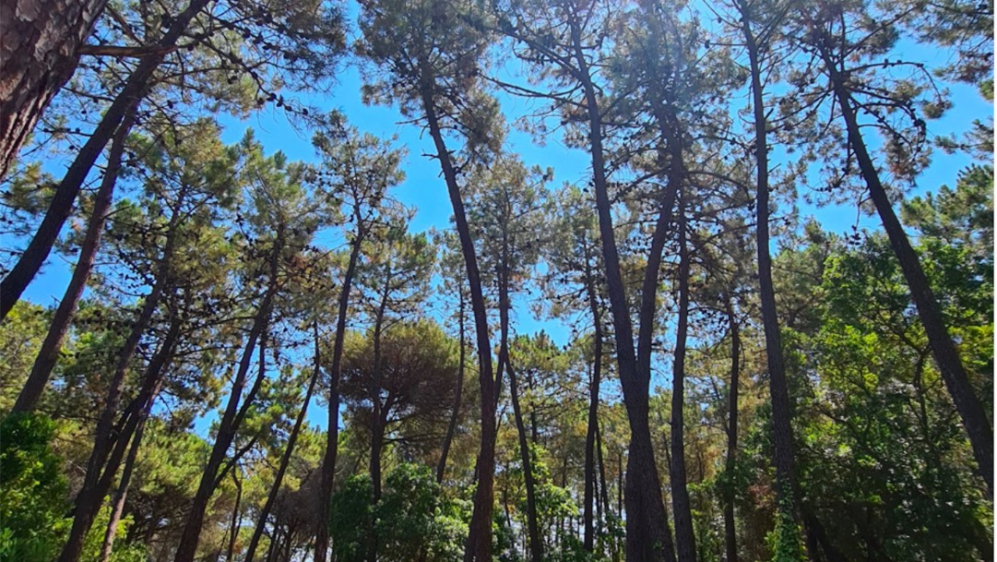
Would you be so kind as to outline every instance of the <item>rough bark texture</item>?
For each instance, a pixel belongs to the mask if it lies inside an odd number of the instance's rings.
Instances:
[[[672,397],[670,479],[673,503],[677,557],[679,562],[696,562],[696,551],[690,500],[687,485],[684,442],[684,393],[685,361],[688,326],[689,300],[689,254],[687,244],[684,211],[680,203],[679,219],[679,242],[680,254],[679,277],[679,311],[674,358]]]
[[[81,46],[87,41],[108,0],[1,0],[0,5],[0,181],[6,177],[15,158],[44,111],[55,95],[70,78],[78,65]]]
[[[147,94],[154,73],[190,23],[208,4],[210,0],[192,0],[186,9],[175,17],[155,50],[142,58],[135,70],[131,73],[120,91],[85,144],[80,150],[59,184],[43,219],[24,252],[0,284],[0,321],[5,317],[45,262],[65,222],[71,213],[82,186],[93,166],[128,111]]]
[[[863,138],[845,78],[824,50],[825,64],[847,128],[849,144],[854,151],[861,172],[907,283],[937,365],[969,437],[980,472],[986,483],[989,496],[993,498],[993,432],[985,411],[972,386],[956,347],[948,333],[942,313],[919,259],[894,209]]]
[[[100,244],[101,235],[113,201],[113,194],[124,150],[125,143],[134,115],[134,105],[114,135],[104,175],[95,197],[93,209],[73,274],[53,318],[29,375],[12,409],[12,413],[33,410],[42,395],[60,354],[63,341],[68,332],[91,272]]]

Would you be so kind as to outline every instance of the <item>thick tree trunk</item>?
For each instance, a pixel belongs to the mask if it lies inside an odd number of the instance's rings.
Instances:
[[[492,370],[491,346],[489,342],[488,320],[474,245],[467,220],[457,175],[442,133],[433,96],[434,84],[430,80],[422,85],[422,101],[427,120],[447,186],[466,267],[468,285],[475,322],[479,367],[479,382],[481,397],[481,446],[477,461],[477,487],[475,492],[473,509],[464,556],[464,562],[491,562],[491,532],[494,495],[495,445],[496,438],[495,401],[495,382]]]
[[[80,150],[58,186],[47,211],[33,238],[17,262],[0,284],[0,321],[6,316],[37,273],[47,258],[65,222],[69,216],[84,182],[91,169],[130,108],[137,106],[148,92],[153,74],[193,19],[206,7],[210,0],[192,0],[186,9],[174,18],[169,28],[158,44],[159,48],[144,56],[102,118],[88,140]]]
[[[728,294],[726,304],[726,310],[730,329],[731,343],[731,365],[730,380],[728,388],[728,415],[727,448],[725,462],[725,473],[726,481],[724,491],[724,505],[723,510],[726,558],[726,562],[738,562],[735,514],[734,505],[734,492],[733,477],[735,468],[738,439],[738,410],[739,380],[741,344],[738,323],[731,298]]]
[[[28,377],[12,409],[12,413],[32,410],[42,395],[60,354],[63,341],[69,329],[90,275],[100,244],[101,235],[113,201],[113,194],[125,147],[125,141],[130,130],[135,110],[133,105],[115,133],[108,159],[108,163],[94,202],[94,206],[71,280],[57,309]]]
[[[338,305],[336,329],[329,372],[330,382],[328,400],[328,422],[326,448],[322,463],[319,500],[316,521],[316,535],[314,555],[315,562],[325,562],[328,556],[329,542],[329,522],[336,461],[338,452],[339,406],[339,388],[341,365],[345,336],[350,294],[363,240],[366,234],[357,215],[356,215],[358,231],[353,241],[347,268],[345,272]]]
[[[678,216],[679,226],[679,246],[680,260],[678,281],[679,287],[679,311],[674,358],[672,398],[670,480],[673,502],[677,556],[679,562],[696,562],[696,551],[690,499],[687,486],[684,440],[684,394],[685,360],[688,330],[690,257],[687,245],[685,207],[681,202]]]
[[[264,532],[270,513],[275,503],[288,467],[304,422],[310,401],[321,370],[321,360],[317,324],[313,329],[315,347],[313,373],[303,399],[301,407],[289,436],[280,460],[277,472],[264,504],[261,510],[252,536],[244,557],[244,562],[253,562],[256,550]]]
[[[226,408],[220,420],[214,444],[193,500],[174,558],[175,562],[193,562],[195,557],[206,511],[211,497],[218,485],[219,472],[249,405],[253,401],[263,379],[266,375],[264,365],[266,336],[278,287],[278,273],[280,256],[284,243],[284,232],[278,229],[276,242],[269,258],[268,286],[255,315],[232,386]],[[240,400],[244,391],[257,342],[260,343],[260,367],[256,383],[247,394],[244,402],[240,407]]]
[[[598,503],[595,491],[596,486],[595,451],[598,428],[598,412],[603,340],[602,323],[592,277],[587,271],[587,276],[589,281],[586,289],[591,313],[594,321],[593,348],[593,364],[592,377],[589,387],[589,399],[588,422],[585,446],[585,457],[584,476],[585,484],[583,506],[583,519],[584,523],[583,548],[591,553],[594,549],[594,541],[595,527],[593,519],[593,503]]]
[[[442,447],[441,454],[436,471],[437,482],[442,483],[444,478],[447,459],[458,421],[461,407],[466,355],[465,330],[465,298],[462,286],[459,291],[459,316],[458,320],[459,340],[458,379],[456,383],[454,408],[449,423]]]
[[[0,80],[0,181],[6,177],[14,160],[44,111],[57,93],[73,74],[78,65],[81,46],[85,44],[106,5],[108,0],[69,1],[65,0],[3,0],[0,4]]]
[[[949,335],[941,310],[918,257],[894,209],[863,138],[845,79],[826,51],[822,49],[822,54],[848,133],[848,141],[854,152],[861,172],[907,283],[937,365],[970,440],[979,471],[987,486],[988,495],[993,498],[993,431],[981,402],[975,394],[956,347]]]

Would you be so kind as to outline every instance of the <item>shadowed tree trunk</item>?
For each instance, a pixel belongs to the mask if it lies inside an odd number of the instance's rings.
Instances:
[[[154,73],[190,23],[207,5],[210,0],[192,0],[186,9],[175,17],[155,50],[143,57],[103,116],[87,141],[79,151],[56,190],[43,219],[24,252],[0,284],[0,321],[6,316],[47,259],[64,224],[70,215],[81,188],[96,161],[130,108],[136,106],[147,94]]]
[[[589,286],[585,287],[594,324],[593,345],[593,362],[592,377],[589,387],[589,399],[588,422],[585,446],[585,462],[584,473],[585,485],[583,505],[583,523],[584,527],[583,546],[589,552],[594,551],[594,536],[593,503],[599,504],[596,492],[595,450],[598,430],[598,411],[602,361],[603,345],[602,323],[594,286],[594,280],[590,271],[586,271]]]
[[[6,177],[14,160],[44,111],[55,95],[72,76],[79,63],[80,47],[85,44],[106,5],[108,0],[3,0],[0,4],[0,80],[0,181]]]
[[[314,554],[315,562],[323,562],[327,560],[329,544],[329,524],[330,508],[338,447],[339,386],[350,294],[363,240],[366,235],[357,212],[356,216],[358,231],[352,242],[351,251],[338,302],[337,321],[329,374],[330,379],[328,399],[328,423],[326,447],[322,463],[318,511],[315,523],[317,527]]]
[[[679,293],[679,311],[674,358],[672,398],[671,429],[670,481],[674,510],[677,556],[679,562],[696,562],[696,551],[690,500],[687,485],[684,440],[684,392],[685,362],[688,328],[690,259],[686,233],[687,225],[684,206],[680,198],[678,217],[679,251],[680,260],[678,277]]]
[[[60,354],[63,341],[68,332],[93,267],[106,220],[109,214],[113,199],[113,194],[124,151],[124,146],[136,111],[134,105],[123,120],[114,136],[103,178],[96,194],[91,215],[73,274],[52,320],[47,333],[27,379],[12,409],[12,413],[32,410],[42,395]]]
[[[971,384],[955,345],[949,335],[940,306],[931,288],[919,258],[895,212],[864,140],[843,71],[837,67],[823,45],[820,51],[848,133],[848,141],[854,152],[861,172],[907,283],[937,365],[971,442],[979,472],[986,482],[989,497],[993,498],[993,432],[985,411]]]
[[[731,361],[730,380],[728,388],[728,414],[727,447],[725,462],[725,472],[726,479],[724,491],[724,523],[726,562],[738,562],[734,502],[734,489],[733,478],[735,467],[738,438],[738,403],[740,360],[740,351],[741,345],[738,321],[736,317],[731,297],[727,294],[726,303],[726,312],[730,329],[731,345]]]

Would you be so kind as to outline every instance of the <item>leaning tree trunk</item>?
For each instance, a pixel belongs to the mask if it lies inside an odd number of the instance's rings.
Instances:
[[[101,235],[113,201],[113,194],[125,147],[125,141],[130,130],[135,110],[133,105],[114,135],[106,169],[94,201],[94,205],[77,261],[69,284],[50,324],[49,329],[36,357],[30,373],[12,409],[12,413],[32,410],[40,399],[60,354],[63,341],[68,332],[93,267],[100,244]]]
[[[351,289],[365,232],[362,227],[360,217],[356,216],[358,231],[353,240],[349,259],[338,301],[337,321],[329,373],[330,380],[328,398],[328,422],[326,448],[322,461],[320,487],[316,524],[314,555],[315,562],[325,562],[328,557],[330,508],[333,488],[336,461],[338,452],[339,406],[339,388],[341,364],[345,339],[347,316]]]
[[[44,111],[56,94],[71,77],[78,66],[81,46],[86,43],[108,0],[1,0],[0,5],[0,103],[0,181],[6,177],[14,160]]]
[[[310,401],[320,373],[321,361],[317,326],[313,326],[315,344],[313,373],[308,386],[300,409],[280,460],[279,466],[272,485],[260,513],[252,536],[244,557],[244,562],[253,562],[256,550],[264,532],[267,520],[275,502],[296,445],[297,440],[304,422]]]
[[[492,514],[494,498],[495,444],[497,430],[495,417],[496,405],[495,381],[492,370],[491,346],[489,342],[489,328],[479,269],[455,168],[443,136],[433,96],[434,85],[430,82],[422,85],[422,101],[428,124],[448,189],[466,268],[468,285],[475,322],[479,369],[479,382],[481,397],[481,446],[477,460],[477,486],[474,498],[473,509],[464,556],[464,562],[491,562],[492,532]]]
[[[674,358],[672,398],[670,480],[673,502],[677,556],[679,562],[696,562],[696,552],[690,499],[687,486],[684,440],[684,395],[685,359],[688,329],[690,260],[686,233],[687,227],[684,206],[680,198],[678,217],[679,251],[680,256],[679,275],[679,311]]]
[[[896,214],[863,138],[845,79],[823,47],[821,53],[848,132],[848,140],[855,153],[861,172],[907,283],[937,365],[969,437],[980,474],[984,478],[989,496],[993,498],[993,432],[985,411],[971,384],[955,345],[950,337],[939,305],[915,250],[912,246],[902,224]]]
[[[64,224],[70,215],[79,193],[91,169],[130,108],[138,104],[148,93],[153,75],[168,53],[175,48],[177,41],[193,19],[206,7],[210,0],[192,0],[188,7],[174,19],[155,49],[143,57],[107,110],[87,141],[80,150],[57,188],[43,219],[24,252],[0,284],[0,321],[6,316],[47,259]],[[5,81],[7,74],[0,74]]]

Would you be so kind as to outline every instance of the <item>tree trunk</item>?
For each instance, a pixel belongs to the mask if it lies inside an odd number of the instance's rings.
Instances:
[[[60,354],[63,341],[69,329],[90,275],[99,247],[105,223],[112,205],[114,189],[120,168],[126,140],[134,117],[135,107],[131,106],[114,136],[106,169],[94,201],[94,206],[71,280],[57,309],[28,377],[12,409],[12,413],[33,410],[42,395]]]
[[[370,397],[372,405],[371,416],[371,446],[369,467],[372,486],[371,507],[376,508],[382,493],[381,479],[382,475],[381,461],[384,427],[382,423],[381,387],[382,383],[382,354],[381,347],[385,315],[390,289],[391,268],[389,262],[385,269],[384,289],[375,316],[375,321],[373,337],[373,374],[370,391]],[[367,557],[368,562],[377,562],[378,539],[376,525],[376,518],[372,517],[370,522]]]
[[[487,312],[481,286],[480,274],[455,168],[443,137],[433,96],[435,83],[424,80],[421,91],[423,107],[447,186],[467,272],[467,278],[475,324],[479,366],[479,383],[481,395],[481,446],[477,461],[478,476],[473,509],[464,556],[464,562],[491,562],[491,536],[495,458],[496,423],[495,416],[495,382],[493,374]],[[429,68],[424,63],[421,68]]]
[[[585,485],[583,505],[583,519],[584,523],[583,548],[590,553],[594,550],[594,536],[593,503],[598,503],[596,496],[595,448],[598,430],[598,413],[603,341],[602,322],[597,301],[593,278],[588,270],[586,274],[588,282],[586,289],[591,313],[594,321],[593,348],[593,364],[592,377],[589,387],[589,399],[588,422],[585,446],[585,458],[584,475]]]
[[[215,442],[203,473],[179,542],[178,548],[174,558],[175,562],[193,562],[196,552],[208,504],[218,484],[217,478],[228,451],[235,437],[248,406],[252,402],[265,374],[264,369],[265,341],[278,285],[278,271],[281,251],[284,244],[284,233],[278,229],[276,242],[269,258],[269,275],[268,286],[253,320],[225,410],[220,420]],[[240,408],[240,400],[245,387],[254,351],[260,341],[260,370],[256,383],[247,395],[244,403]]]
[[[674,358],[672,397],[670,479],[674,511],[677,557],[679,562],[696,562],[696,551],[690,500],[687,485],[684,440],[684,394],[685,360],[688,329],[690,256],[687,245],[685,209],[680,197],[678,220],[680,262],[679,269],[679,311]]]
[[[127,493],[138,452],[144,433],[145,425],[150,414],[153,403],[161,385],[157,385],[152,397],[142,409],[125,461],[119,486],[112,507],[112,511],[106,529],[99,560],[103,562],[109,562],[117,532],[117,528],[122,518],[127,497]]]
[[[0,179],[6,178],[12,164],[42,114],[56,94],[74,73],[79,61],[80,47],[86,43],[108,0],[69,1],[65,0],[3,0],[0,4],[0,75]]]
[[[795,488],[793,438],[791,422],[792,410],[784,361],[772,276],[772,262],[770,253],[769,212],[769,173],[767,131],[768,126],[765,107],[758,47],[750,27],[751,16],[745,11],[742,24],[750,66],[752,99],[754,118],[757,196],[755,201],[756,211],[756,238],[759,284],[759,294],[765,339],[772,413],[774,454],[774,463],[776,471],[776,492],[779,511],[787,512],[795,521],[799,522],[794,496]]]
[[[242,486],[238,476],[238,471],[232,471],[232,477],[237,489],[236,497],[233,508],[229,534],[229,539],[226,554],[226,562],[232,562],[236,543],[238,538],[238,534],[241,527],[239,515],[242,497]]]
[[[662,496],[660,483],[652,445],[648,417],[649,373],[640,372],[633,344],[633,332],[616,242],[604,160],[602,137],[602,118],[596,92],[583,51],[577,22],[571,20],[572,39],[585,97],[585,105],[588,115],[594,189],[605,268],[607,289],[614,323],[618,366],[631,432],[626,474],[626,554],[628,562],[675,562],[673,545]]]
[[[537,509],[535,482],[532,467],[531,453],[527,436],[527,432],[523,419],[518,393],[516,375],[510,361],[506,360],[506,367],[509,380],[509,385],[513,406],[523,467],[526,491],[530,558],[532,562],[541,562],[544,558],[544,546],[542,537],[540,533]]]
[[[329,544],[329,527],[330,509],[338,448],[339,384],[341,365],[345,336],[350,293],[365,232],[358,214],[356,215],[358,231],[354,239],[338,303],[336,330],[329,373],[330,379],[328,402],[328,422],[326,448],[322,463],[318,512],[314,556],[315,562],[323,562],[327,560]]]
[[[941,375],[957,409],[970,440],[979,471],[987,486],[988,497],[993,498],[993,432],[985,411],[973,389],[956,347],[948,333],[941,309],[922,267],[917,253],[912,246],[880,180],[878,172],[865,144],[845,79],[823,47],[821,51],[847,130],[849,143],[853,149],[863,177],[904,275]]]
[[[458,421],[461,407],[466,355],[465,336],[465,299],[462,285],[459,290],[459,317],[458,321],[459,333],[459,348],[458,379],[456,383],[454,408],[449,423],[436,472],[437,482],[442,483],[444,478],[447,459]]]
[[[321,370],[321,360],[317,325],[313,325],[314,341],[314,370],[303,399],[302,405],[289,436],[280,460],[278,469],[273,482],[259,516],[252,536],[244,557],[244,562],[252,562],[261,539],[270,513],[275,503],[285,474],[289,465],[299,435],[305,419],[309,404]]]
[[[207,5],[210,0],[191,0],[189,6],[172,20],[171,25],[158,44],[159,48],[144,56],[131,74],[95,129],[76,157],[58,186],[47,211],[33,238],[17,262],[0,284],[0,321],[6,316],[46,260],[65,222],[71,213],[77,197],[89,172],[130,108],[138,105],[148,92],[153,74],[189,24]]]
[[[125,377],[137,347],[157,308],[171,276],[171,265],[180,217],[180,204],[178,203],[170,220],[162,257],[157,265],[156,280],[149,294],[145,298],[139,316],[132,326],[128,337],[118,355],[115,369],[108,386],[106,399],[96,422],[93,448],[89,457],[82,487],[77,497],[74,519],[67,542],[60,557],[60,562],[76,562],[80,556],[83,542],[110,484],[101,491],[100,480],[105,477],[113,478],[114,473],[104,469],[113,441],[113,422],[123,393]]]
[[[736,459],[738,439],[738,402],[741,343],[738,323],[735,313],[731,297],[727,295],[726,306],[731,338],[731,363],[730,380],[728,388],[728,417],[727,448],[725,462],[725,469],[724,506],[723,510],[726,557],[726,562],[738,562],[734,502],[734,486],[733,481]]]
[[[60,554],[59,562],[77,562],[82,552],[85,536],[91,527],[105,496],[111,487],[118,468],[125,455],[129,440],[136,431],[141,417],[139,413],[153,400],[162,377],[171,360],[179,336],[180,324],[178,319],[174,318],[159,350],[150,361],[143,376],[143,385],[138,395],[126,411],[119,425],[122,429],[118,433],[113,449],[106,458],[106,463],[94,464],[92,471],[89,466],[83,486],[77,496],[74,505],[73,521],[69,536]],[[92,452],[91,461],[95,459]]]

